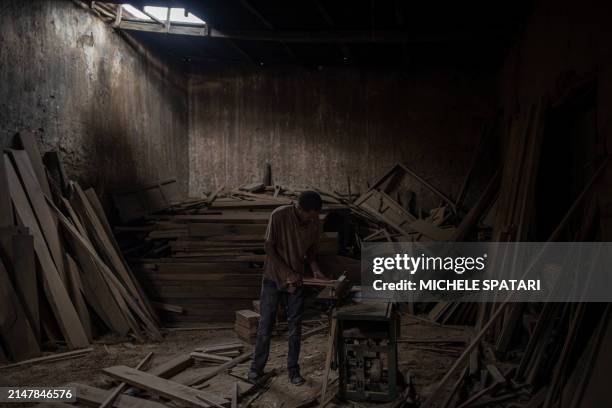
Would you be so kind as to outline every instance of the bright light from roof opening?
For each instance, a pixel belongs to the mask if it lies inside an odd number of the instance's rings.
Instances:
[[[203,25],[206,23],[205,22],[191,13],[186,13],[185,8],[170,8],[170,22]],[[144,11],[162,21],[166,21],[167,17],[168,9],[167,7],[161,7],[145,6]],[[123,8],[137,19],[144,20],[152,20],[147,15],[129,4],[123,4]]]
[[[123,4],[121,7],[131,15],[127,17],[131,17],[142,20],[150,20],[152,19],[136,8],[129,4]]]
[[[205,22],[197,17],[191,13],[186,14],[184,8],[172,8],[170,11],[170,21],[173,22],[195,24],[205,24]],[[163,21],[165,21],[167,17],[167,13],[168,9],[165,7],[157,7],[147,6],[143,8],[146,12]]]

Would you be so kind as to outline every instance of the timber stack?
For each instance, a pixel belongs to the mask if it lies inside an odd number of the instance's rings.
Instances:
[[[94,189],[82,189],[79,184],[68,180],[58,152],[46,152],[44,159],[40,154],[35,140],[28,134],[17,134],[12,147],[4,151],[0,168],[0,303],[0,361],[19,361],[39,357],[44,348],[84,349],[100,334],[111,331],[122,337],[143,341],[147,339],[161,340],[158,317],[142,288],[123,257]]]

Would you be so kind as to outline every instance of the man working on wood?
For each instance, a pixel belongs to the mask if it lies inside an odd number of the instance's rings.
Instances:
[[[319,216],[322,206],[321,196],[313,191],[306,191],[299,195],[298,204],[279,207],[271,213],[266,234],[265,249],[266,253],[260,302],[261,316],[257,333],[256,345],[248,378],[256,383],[263,373],[269,354],[271,334],[279,303],[286,307],[288,326],[288,373],[291,383],[295,385],[303,384],[304,380],[299,371],[298,363],[301,339],[301,325],[304,303],[301,283],[306,260],[316,278],[324,278],[315,259],[315,255],[320,233]]]

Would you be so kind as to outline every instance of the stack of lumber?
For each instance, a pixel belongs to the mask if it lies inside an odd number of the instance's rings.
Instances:
[[[610,383],[606,365],[610,365],[610,308],[608,304],[588,303],[550,303],[534,304],[514,303],[510,295],[496,303],[477,304],[476,332],[454,364],[430,392],[430,396],[421,406],[425,408],[437,406],[455,406],[462,407],[514,405],[535,408],[605,406],[612,404],[609,391],[604,384]],[[547,105],[545,101],[540,101],[521,115],[514,118],[510,127],[504,167],[500,175],[500,193],[496,205],[495,221],[491,236],[494,241],[531,241],[534,236],[535,216],[534,205],[536,193],[535,177],[539,168],[540,153],[546,118]],[[606,168],[609,157],[596,160],[589,177],[584,177],[583,187],[549,236],[547,242],[571,239],[578,241],[589,241],[601,239],[597,226],[597,199],[592,190]],[[458,307],[452,302],[440,302],[430,312],[431,319],[443,323],[454,322],[448,315]],[[462,314],[468,306],[474,315],[474,305],[464,304]]]
[[[145,295],[122,256],[95,192],[91,189],[83,191],[75,182],[67,189],[47,174],[65,175],[64,169],[47,169],[43,163],[35,141],[29,134],[16,135],[15,149],[6,149],[0,164],[0,289],[0,359],[17,361],[38,356],[46,343],[55,346],[65,344],[70,349],[86,348],[96,335],[112,330],[122,336],[132,336],[137,339],[160,338],[157,318]],[[46,161],[51,165],[61,167],[61,159]]]
[[[293,202],[288,198],[237,192],[222,197],[218,194],[212,203],[190,200],[175,205],[162,212],[150,214],[136,223],[116,227],[115,231],[129,247],[125,251],[148,296],[159,309],[160,318],[169,326],[210,322],[233,321],[235,311],[251,307],[252,301],[259,298],[263,265],[265,257],[264,242],[268,222],[272,209]],[[320,253],[336,255],[338,251],[338,238],[336,233],[323,233],[320,244]]]
[[[258,313],[251,310],[246,309],[242,310],[236,311],[235,316],[235,331],[238,337],[242,340],[250,344],[254,344],[256,338],[257,332],[260,316]]]

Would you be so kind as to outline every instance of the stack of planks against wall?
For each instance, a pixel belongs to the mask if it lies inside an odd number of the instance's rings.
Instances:
[[[57,168],[49,169],[44,165],[35,140],[27,133],[15,136],[14,149],[7,149],[3,155],[0,171],[0,360],[18,361],[39,356],[46,345],[76,349],[87,347],[96,336],[110,330],[122,336],[130,336],[138,340],[159,339],[158,318],[122,256],[95,192],[90,189],[84,192],[77,183],[69,183],[61,166],[61,160],[46,161]],[[57,174],[62,176],[54,179],[47,174]]]
[[[250,308],[253,300],[259,298],[265,253],[264,248],[265,233],[271,212],[277,207],[292,203],[292,199],[284,197],[260,196],[243,191],[223,194],[219,191],[212,200],[183,200],[162,212],[149,214],[134,220],[130,223],[115,227],[115,231],[121,241],[126,243],[125,253],[133,269],[156,308],[164,324],[172,326],[210,322],[232,322],[235,311]],[[322,233],[319,253],[325,257],[335,257],[338,252],[338,233]],[[322,218],[330,211],[339,207],[326,204]],[[121,202],[126,203],[127,194],[122,193]],[[206,201],[206,208],[197,208]]]
[[[610,364],[612,331],[610,305],[603,303],[555,303],[529,304],[512,302],[512,294],[498,302],[477,304],[477,318],[473,338],[453,365],[430,393],[430,397],[422,403],[421,407],[452,407],[498,406],[512,403],[531,408],[610,406],[609,376],[603,367]],[[536,215],[534,206],[539,165],[549,103],[543,99],[512,119],[509,134],[492,232],[492,242],[529,241],[533,239]],[[595,188],[609,161],[609,155],[600,153],[596,158],[591,174],[584,179],[584,185],[546,241],[584,241],[597,240],[598,200]],[[430,312],[431,319],[442,319],[446,312],[457,305],[452,302],[437,304]]]

